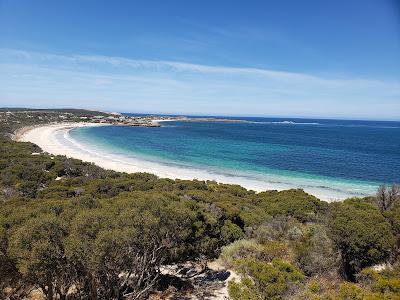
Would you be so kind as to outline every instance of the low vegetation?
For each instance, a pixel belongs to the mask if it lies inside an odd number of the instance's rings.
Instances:
[[[142,173],[130,174],[108,171],[81,161],[43,153],[36,145],[9,140],[9,127],[4,125],[0,145],[0,298],[22,299],[35,289],[40,289],[47,299],[146,299],[157,291],[165,291],[173,281],[166,281],[166,277],[161,271],[163,266],[193,261],[218,260],[227,268],[239,275],[227,285],[231,299],[399,299],[400,295],[400,203],[398,186],[381,187],[376,196],[362,199],[348,199],[342,202],[326,203],[300,190],[253,192],[238,186],[213,182],[160,179],[153,175]]]

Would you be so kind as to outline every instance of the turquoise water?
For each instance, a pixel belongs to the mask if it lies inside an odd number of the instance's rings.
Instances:
[[[109,153],[123,157],[132,157],[172,167],[206,170],[213,173],[250,178],[254,180],[288,184],[289,187],[315,188],[337,190],[352,195],[360,195],[371,194],[380,183],[400,182],[400,122],[390,122],[319,120],[247,118],[248,123],[195,122],[164,122],[162,127],[158,128],[115,126],[87,127],[76,128],[70,132],[71,137],[89,147],[96,147]]]

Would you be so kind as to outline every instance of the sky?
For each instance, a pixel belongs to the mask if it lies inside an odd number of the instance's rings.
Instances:
[[[400,0],[266,1],[182,1],[84,1],[0,0],[0,107],[73,108],[84,108],[124,112],[205,115],[262,116],[359,119],[400,120]]]

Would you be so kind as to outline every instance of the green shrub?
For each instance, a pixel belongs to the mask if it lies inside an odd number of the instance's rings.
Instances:
[[[251,258],[269,262],[276,258],[285,258],[288,254],[288,249],[287,245],[281,242],[275,241],[271,241],[264,244],[260,244],[253,240],[238,240],[227,246],[222,247],[220,258],[223,263],[228,267],[233,267],[236,260],[243,259]]]
[[[339,268],[339,257],[337,252],[334,247],[333,241],[329,237],[324,226],[320,225],[311,225],[307,230],[303,236],[294,243],[294,253],[297,264],[306,275],[311,276],[333,273],[337,273]]]
[[[329,226],[331,237],[341,252],[345,272],[349,279],[354,279],[355,274],[364,268],[381,262],[389,258],[389,256],[394,246],[394,239],[390,225],[375,207],[358,199],[351,199],[343,202],[332,203],[330,210]]]
[[[228,287],[229,296],[234,300],[245,299],[283,299],[285,295],[289,295],[295,291],[304,279],[303,275],[297,268],[290,264],[279,259],[274,259],[271,263],[257,260],[255,259],[242,259],[235,262],[235,268],[241,276],[240,282],[233,281],[229,282]]]

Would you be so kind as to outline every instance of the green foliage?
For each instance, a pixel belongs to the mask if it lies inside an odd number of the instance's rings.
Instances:
[[[335,250],[332,240],[329,238],[325,227],[321,225],[311,225],[302,237],[297,240],[294,245],[294,249],[295,259],[298,265],[307,276],[320,275],[338,272],[338,265],[339,259],[338,254]]]
[[[249,259],[251,258],[263,261],[269,262],[276,258],[284,258],[288,256],[288,246],[281,242],[275,241],[271,241],[264,244],[261,244],[254,240],[246,240],[238,240],[226,246],[222,247],[220,258],[223,263],[229,268],[234,267],[236,261],[242,259]]]
[[[345,274],[353,279],[355,274],[364,268],[383,261],[388,258],[394,246],[394,240],[390,225],[375,207],[360,200],[356,199],[352,199],[339,203],[333,203],[330,208],[329,226],[332,238],[341,252]]]
[[[3,294],[3,290],[7,287],[17,284],[18,280],[21,276],[17,269],[15,260],[9,256],[7,252],[8,248],[8,243],[7,232],[4,226],[5,218],[0,217],[0,276],[1,280],[0,281],[0,297],[7,298]]]
[[[362,288],[353,283],[346,283],[348,282],[341,284],[339,292],[339,299],[346,299],[363,300],[365,296],[365,293]]]
[[[223,225],[221,229],[221,237],[224,244],[227,244],[236,240],[240,239],[244,237],[244,233],[242,229],[231,221],[229,220],[225,220]]]
[[[400,297],[400,268],[398,265],[395,269],[391,269],[380,272],[375,271],[369,268],[362,270],[357,276],[357,281],[366,289],[383,296],[396,298],[393,296],[398,295],[396,296]]]
[[[8,252],[10,257],[16,261],[16,266],[21,274],[33,283],[37,284],[50,298],[53,293],[53,288],[56,288],[65,290],[71,283],[72,276],[68,273],[69,267],[64,254],[63,239],[67,233],[67,229],[64,223],[53,214],[48,214],[44,213],[26,221],[22,226],[18,227],[10,237]]]
[[[303,222],[308,221],[315,220],[320,212],[323,212],[326,208],[326,203],[322,202],[314,196],[308,194],[301,190],[291,189],[293,190],[288,190],[279,192],[275,191],[268,191],[260,193],[259,196],[261,199],[260,207],[264,208],[266,213],[273,216],[278,215],[284,215],[293,217]],[[281,200],[285,198],[285,202]]]
[[[262,223],[257,226],[246,227],[246,232],[247,236],[255,239],[262,243],[273,240],[280,240],[284,241],[289,240],[291,241],[300,238],[303,234],[302,229],[303,225],[296,219],[292,217],[284,215],[277,215],[267,219]]]
[[[384,212],[384,216],[386,217],[390,224],[392,228],[394,235],[400,237],[400,202],[398,202],[394,204],[393,207],[388,210]]]
[[[242,259],[237,261],[236,262],[236,268],[241,276],[240,282],[232,281],[230,282],[228,287],[229,295],[233,300],[240,299],[282,299],[285,295],[289,295],[304,279],[303,274],[294,266],[280,259],[275,259],[270,263],[252,259]]]
[[[128,174],[104,170],[92,164],[60,156],[50,156],[33,144],[16,142],[0,137],[0,299],[7,297],[2,294],[9,287],[41,287],[49,299],[65,297],[69,288],[73,287],[77,298],[121,299],[128,294],[132,297],[145,298],[157,287],[161,264],[176,264],[191,260],[221,258],[225,265],[240,274],[240,281],[228,284],[232,299],[280,299],[284,298],[309,299],[396,299],[399,293],[399,271],[374,272],[370,270],[359,272],[365,267],[387,260],[398,261],[398,248],[394,247],[396,237],[399,246],[400,228],[400,206],[396,201],[382,213],[373,206],[375,199],[352,199],[339,203],[328,204],[300,190],[253,192],[236,185],[221,184],[211,181],[161,179],[151,174],[142,173]],[[338,277],[337,270],[340,264],[344,266],[347,278],[359,281],[350,285]],[[17,127],[0,124],[0,136],[9,135]],[[52,120],[53,116],[43,111],[46,120]],[[332,278],[335,283],[327,284]]]

